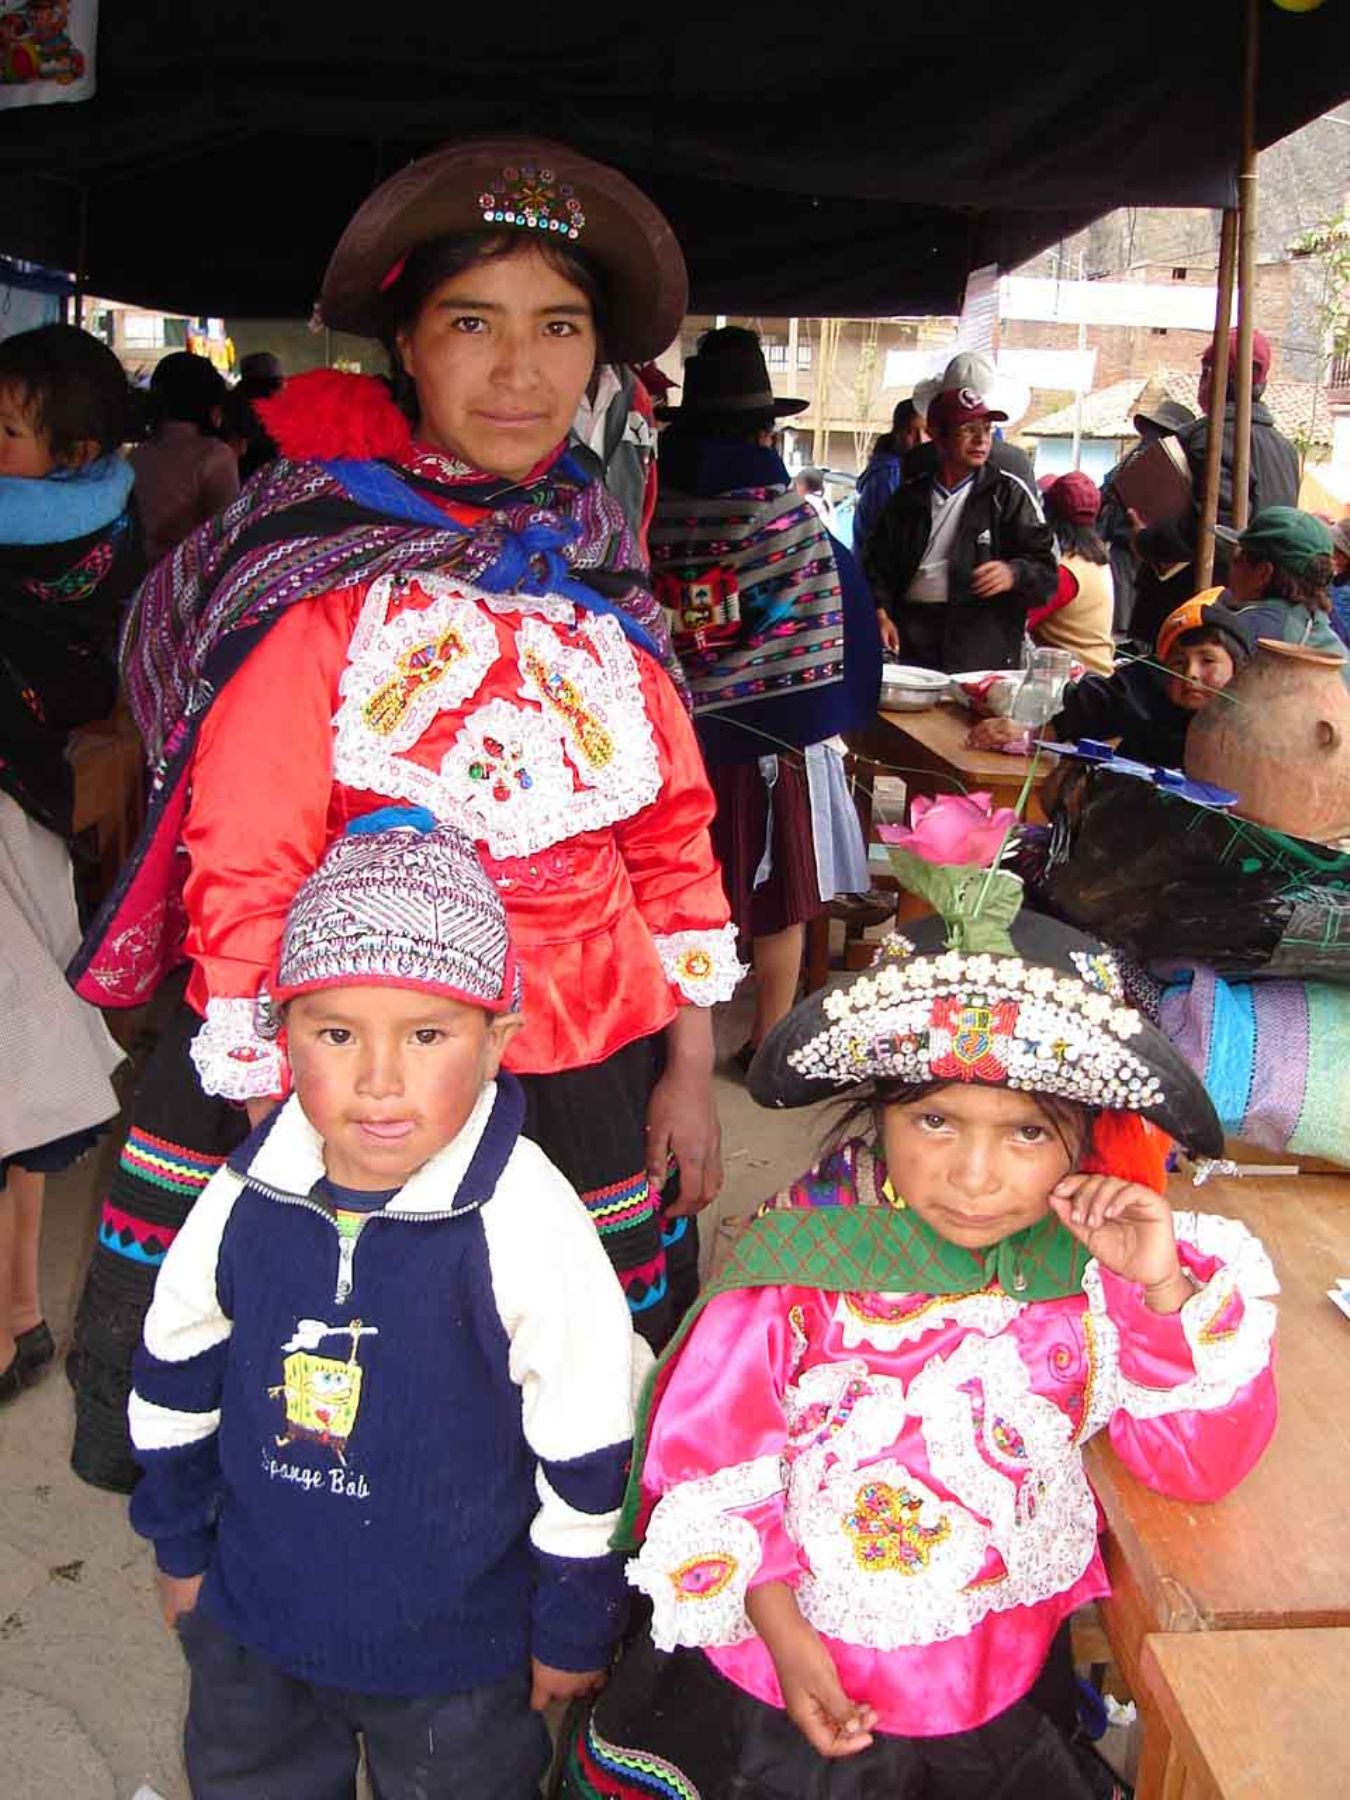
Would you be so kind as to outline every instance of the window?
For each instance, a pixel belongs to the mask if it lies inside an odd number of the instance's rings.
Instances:
[[[124,341],[128,348],[142,349],[159,348],[164,344],[163,320],[159,315],[143,313],[129,312],[124,315]]]
[[[813,347],[809,341],[799,341],[797,351],[797,369],[801,371],[808,370],[812,367]]]
[[[182,349],[187,347],[190,322],[185,317],[165,318],[163,325],[163,341],[167,347]]]
[[[1174,267],[1172,270],[1172,277],[1173,281],[1185,281],[1188,276],[1188,271],[1186,267]]]
[[[770,370],[786,370],[788,365],[786,344],[764,340],[763,348],[767,365]]]
[[[1168,335],[1168,328],[1164,327],[1152,327],[1150,330],[1150,335],[1157,336],[1164,336]]]

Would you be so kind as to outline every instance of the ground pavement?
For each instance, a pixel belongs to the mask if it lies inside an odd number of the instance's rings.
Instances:
[[[127,1526],[125,1501],[79,1483],[67,1466],[73,1405],[67,1384],[58,1370],[0,1414],[0,1736],[3,1800],[131,1800],[143,1784],[165,1800],[188,1800],[178,1745],[187,1680],[175,1638],[164,1628],[154,1602],[150,1553]],[[822,1124],[817,1110],[771,1114],[756,1108],[722,1063],[718,1083],[727,1176],[725,1191],[703,1231],[706,1248],[722,1218],[736,1218],[809,1164]],[[50,1182],[43,1255],[46,1314],[60,1338],[68,1329],[97,1215],[100,1165],[94,1160]],[[718,1011],[718,1040],[724,1059],[744,1039],[749,1006],[743,1001]]]

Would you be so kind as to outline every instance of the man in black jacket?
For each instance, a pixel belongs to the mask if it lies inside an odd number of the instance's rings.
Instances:
[[[1152,524],[1140,531],[1135,543],[1142,561],[1130,634],[1141,641],[1152,641],[1167,614],[1195,591],[1195,559],[1204,492],[1212,371],[1212,345],[1204,351],[1199,392],[1200,417],[1176,434],[1186,454],[1193,481],[1194,506],[1178,519]],[[1252,342],[1253,395],[1248,519],[1270,506],[1297,507],[1300,478],[1298,451],[1275,427],[1273,416],[1262,400],[1272,358],[1271,345],[1263,332],[1255,331]],[[1217,522],[1232,525],[1235,412],[1234,378],[1237,350],[1237,328],[1230,332],[1229,386],[1224,411]],[[1213,580],[1225,580],[1230,553],[1222,541],[1217,545]],[[1163,581],[1157,571],[1179,564],[1184,566]]]
[[[968,388],[944,390],[929,403],[928,424],[937,453],[937,472],[903,484],[891,498],[864,550],[864,564],[876,598],[884,643],[909,662],[953,672],[1018,666],[1027,610],[1048,600],[1056,585],[1057,569],[1053,540],[1032,490],[1015,474],[989,466],[993,422],[1006,418]]]

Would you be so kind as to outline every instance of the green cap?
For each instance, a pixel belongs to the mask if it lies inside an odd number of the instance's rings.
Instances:
[[[1314,558],[1332,556],[1333,540],[1329,528],[1314,515],[1290,506],[1272,506],[1261,510],[1242,532],[1227,526],[1214,526],[1214,533],[1222,541],[1240,547],[1254,561],[1268,561],[1296,573],[1304,572]]]

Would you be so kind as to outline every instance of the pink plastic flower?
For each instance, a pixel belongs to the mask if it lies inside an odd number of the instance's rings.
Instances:
[[[915,796],[910,805],[911,826],[879,824],[875,833],[882,842],[902,846],[927,861],[937,864],[990,866],[1017,818],[1011,808],[993,808],[990,794],[979,792],[967,795]]]

